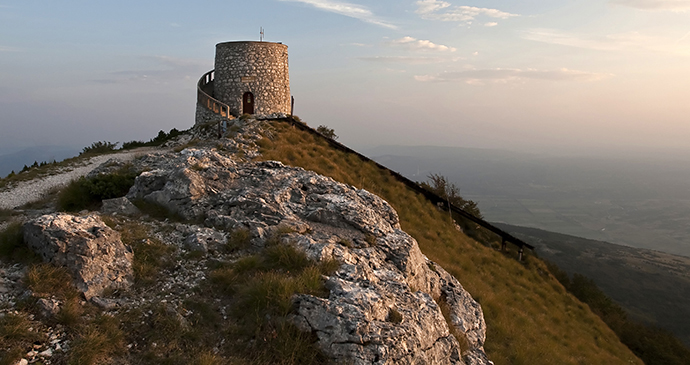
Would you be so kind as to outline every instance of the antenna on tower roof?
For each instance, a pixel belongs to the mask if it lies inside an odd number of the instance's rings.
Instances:
[[[262,26],[260,29],[260,41],[263,42],[264,36],[264,29]]]

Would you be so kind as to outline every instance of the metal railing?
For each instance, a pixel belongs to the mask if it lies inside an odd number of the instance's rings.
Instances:
[[[291,118],[282,119],[302,130],[321,137],[332,147],[345,152],[354,154],[364,161],[373,163],[378,167],[387,171],[397,180],[401,182],[414,191],[420,194],[443,210],[449,210],[473,222],[497,235],[501,238],[501,248],[504,252],[506,248],[506,243],[510,242],[518,247],[518,259],[522,261],[525,248],[535,250],[533,246],[510,234],[482,219],[477,217],[466,211],[450,203],[444,198],[425,189],[415,182],[359,153],[340,143],[330,138],[324,136],[309,126],[290,117]]]
[[[202,105],[212,112],[222,117],[229,118],[233,116],[230,113],[230,107],[226,104],[219,101],[213,97],[215,70],[211,70],[202,76],[197,85],[197,99],[199,104]]]

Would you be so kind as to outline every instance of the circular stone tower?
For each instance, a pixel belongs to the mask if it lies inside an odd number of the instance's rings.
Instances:
[[[255,114],[264,116],[275,114],[289,114],[291,105],[288,65],[288,47],[282,43],[243,41],[220,43],[216,45],[215,74],[213,85],[213,97],[218,100],[228,105],[230,114],[237,116],[244,114]]]

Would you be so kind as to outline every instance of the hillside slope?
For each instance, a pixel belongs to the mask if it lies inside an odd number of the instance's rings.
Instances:
[[[86,177],[71,183],[59,194],[20,210],[1,211],[0,220],[19,220],[0,233],[0,364],[12,365],[19,359],[57,364],[235,364],[320,364],[327,360],[360,358],[360,363],[417,363],[425,356],[430,362],[488,364],[481,347],[495,364],[641,364],[604,323],[554,279],[543,262],[528,255],[523,263],[516,261],[516,251],[502,253],[478,243],[457,230],[446,214],[394,178],[388,171],[329,145],[323,137],[299,130],[281,121],[240,120],[223,139],[217,139],[215,126],[197,126],[168,154],[148,155],[128,163],[107,162]],[[103,237],[119,248],[131,247],[131,264],[118,265],[117,286],[101,282],[95,290],[81,287],[100,275],[71,267],[37,264],[26,245],[50,262],[55,250],[38,241],[61,242],[66,236],[97,246]],[[269,160],[275,160],[328,176],[347,185]],[[74,262],[74,252],[68,250],[58,262]],[[90,249],[98,258],[111,249]],[[65,224],[47,224],[37,232],[34,227],[57,220]],[[101,205],[101,199],[127,195]],[[361,213],[373,208],[378,214]],[[55,210],[74,212],[64,216]]]
[[[564,289],[549,273],[543,262],[528,256],[525,264],[518,263],[510,254],[506,255],[477,243],[458,231],[448,220],[447,215],[397,181],[386,171],[379,169],[374,163],[365,163],[356,156],[332,149],[324,140],[280,122],[273,122],[271,129],[266,130],[264,139],[259,142],[262,159],[282,161],[286,164],[305,168],[357,187],[366,189],[384,198],[398,211],[402,228],[417,240],[424,254],[458,278],[477,301],[482,305],[487,323],[487,340],[485,348],[489,357],[497,364],[526,364],[535,362],[556,364],[641,363],[618,339],[615,335],[589,308],[567,293]]]
[[[535,245],[539,256],[551,261],[570,274],[577,273],[593,279],[596,284],[609,296],[626,309],[633,319],[658,326],[674,333],[688,346],[690,342],[690,258],[668,254],[661,252],[624,246],[530,228],[497,223],[502,228]]]

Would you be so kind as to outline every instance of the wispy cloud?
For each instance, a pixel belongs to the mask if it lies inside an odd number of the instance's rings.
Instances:
[[[166,56],[146,56],[141,59],[153,61],[157,66],[149,69],[124,70],[111,72],[105,77],[91,81],[102,84],[116,84],[130,82],[139,82],[144,81],[158,83],[164,83],[172,81],[194,79],[198,77],[206,71],[208,67],[207,62],[194,59],[185,59]]]
[[[640,50],[646,51],[651,50],[661,52],[668,52],[687,55],[690,54],[686,47],[682,47],[679,43],[684,37],[679,40],[673,40],[666,38],[642,34],[638,32],[631,32],[603,35],[589,35],[563,32],[558,30],[550,29],[531,29],[522,32],[521,37],[528,40],[574,47],[605,51]]]
[[[613,4],[625,6],[639,9],[648,10],[660,10],[681,11],[685,11],[690,10],[690,0],[611,0],[610,2]]]
[[[330,0],[279,0],[277,1],[292,2],[298,2],[313,6],[318,9],[339,14],[379,26],[392,29],[397,29],[398,27],[374,15],[372,11],[361,5]]]
[[[433,13],[439,10],[447,8],[451,6],[451,4],[447,2],[443,1],[435,0],[423,0],[415,2],[418,5],[417,14],[426,14]]]
[[[414,64],[430,64],[446,62],[448,61],[448,59],[439,57],[421,57],[391,56],[376,56],[372,57],[361,57],[357,59],[368,62],[391,63]]]
[[[343,45],[345,45],[358,47],[362,47],[369,48],[374,46],[371,44],[359,43],[353,42],[355,43],[348,43]]]
[[[428,40],[419,40],[412,37],[407,36],[402,38],[391,41],[385,44],[396,47],[401,47],[413,50],[430,51],[451,52],[455,52],[457,49],[453,47],[445,46],[447,45],[436,44]]]
[[[487,17],[497,19],[506,19],[519,16],[518,14],[514,14],[491,8],[483,8],[468,6],[453,6],[448,2],[437,0],[421,0],[416,2],[418,6],[416,13],[421,15],[423,19],[444,21],[449,22],[457,22],[464,25],[471,25],[478,17]],[[485,24],[494,24],[489,26],[498,25],[494,22]]]
[[[480,85],[488,83],[505,83],[528,80],[567,81],[596,81],[614,76],[610,74],[595,73],[583,71],[564,69],[555,70],[517,69],[505,69],[498,68],[494,69],[475,69],[452,72],[447,72],[431,75],[419,75],[415,76],[416,80],[422,82],[464,82],[468,84],[473,84]]]

